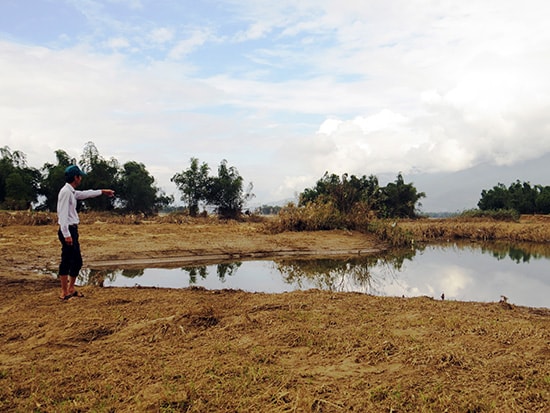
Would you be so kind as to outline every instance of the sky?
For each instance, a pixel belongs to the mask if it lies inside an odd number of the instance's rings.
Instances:
[[[475,207],[483,189],[520,180],[550,186],[550,29],[547,21],[550,3],[544,0],[413,0],[277,0],[0,0],[0,146],[26,153],[29,166],[38,167],[56,161],[55,150],[62,149],[78,160],[86,143],[92,141],[103,158],[142,162],[164,192],[180,197],[170,178],[189,167],[192,156],[209,165],[214,176],[222,159],[237,169],[246,183],[253,182],[254,205],[292,199],[327,173],[378,176],[382,184],[395,180],[398,173],[426,194],[422,209],[430,211],[458,211]]]

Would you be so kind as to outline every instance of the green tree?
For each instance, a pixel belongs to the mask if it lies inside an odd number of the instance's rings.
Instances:
[[[418,192],[416,188],[410,183],[406,184],[401,173],[399,173],[394,183],[389,183],[386,187],[382,188],[382,206],[383,204],[382,216],[388,218],[414,218],[416,215],[416,205],[421,198],[425,197],[424,192]]]
[[[246,201],[250,199],[254,196],[251,191],[253,187],[251,182],[249,185],[246,192],[243,189],[243,179],[235,167],[227,167],[227,160],[222,160],[218,168],[218,176],[210,179],[206,197],[207,203],[216,207],[216,211],[221,217],[228,218],[236,218],[242,213],[242,209]]]
[[[65,184],[64,171],[70,165],[75,163],[75,159],[73,159],[63,150],[60,149],[55,152],[57,164],[47,163],[42,167],[42,179],[40,185],[40,194],[45,198],[39,208],[48,210],[52,212],[56,212],[57,204],[57,198],[59,191]]]
[[[539,185],[532,186],[527,182],[521,182],[518,180],[507,187],[501,183],[488,190],[482,190],[480,199],[478,203],[478,208],[485,211],[490,210],[514,210],[520,214],[548,213],[547,202],[548,195],[545,189]]]
[[[482,210],[491,210],[506,209],[510,209],[510,195],[508,190],[504,184],[499,183],[491,189],[487,190],[482,190],[480,199],[478,203],[478,208]]]
[[[536,212],[542,214],[550,214],[550,186],[537,186],[537,195],[535,201]]]
[[[500,183],[488,190],[482,190],[480,199],[478,203],[478,208],[483,211],[498,210],[513,210],[520,214],[550,214],[550,187],[538,185],[532,186],[527,182],[520,182],[518,179],[507,188],[504,184]]]
[[[354,175],[343,174],[341,178],[337,175],[326,172],[323,176],[316,184],[314,188],[306,188],[299,198],[299,206],[303,206],[310,202],[333,203],[336,208],[342,213],[346,214],[350,212],[357,203],[361,202],[366,204],[370,210],[378,208],[380,197],[380,189],[377,178],[372,175],[368,177],[364,175],[359,178]]]
[[[98,150],[93,142],[87,142],[84,148],[81,158],[80,165],[87,174],[82,183],[81,189],[98,189],[107,188],[115,190],[115,194],[118,193],[118,173],[120,168],[117,160],[113,158],[108,161],[101,157]],[[109,211],[114,209],[116,198],[102,197],[87,199],[85,202],[87,208],[94,210]]]
[[[538,192],[536,187],[531,187],[530,183],[526,182],[521,183],[518,179],[516,182],[510,185],[509,189],[511,201],[511,207],[516,210],[521,214],[532,214],[536,212],[536,200]]]
[[[39,186],[41,176],[39,170],[27,166],[25,153],[18,151],[12,151],[6,146],[0,149],[0,204],[3,208],[19,210],[31,208],[32,203],[37,201],[39,193]]]
[[[196,216],[199,210],[199,203],[206,200],[211,180],[208,175],[209,171],[209,166],[203,162],[200,166],[198,158],[190,158],[190,168],[174,175],[171,179],[182,193],[181,199],[188,207],[190,216]]]
[[[124,164],[121,173],[119,184],[119,198],[123,208],[128,212],[141,213],[148,215],[154,214],[161,208],[170,204],[174,200],[162,193],[154,184],[155,180],[149,173],[144,164],[133,161],[131,161]]]

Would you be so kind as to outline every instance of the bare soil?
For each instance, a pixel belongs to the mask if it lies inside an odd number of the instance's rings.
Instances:
[[[57,227],[53,224],[37,226],[12,224],[0,227],[0,411],[29,412],[364,412],[550,412],[550,309],[519,307],[504,302],[482,303],[435,300],[429,297],[409,298],[377,297],[355,293],[334,293],[316,290],[278,294],[249,293],[230,290],[80,287],[85,297],[60,302],[58,280],[42,271],[57,268],[60,250],[56,235]],[[140,260],[164,263],[213,261],[228,257],[250,257],[291,254],[309,255],[374,253],[386,247],[375,238],[354,231],[266,234],[261,223],[217,223],[206,220],[186,223],[143,222],[134,224],[99,221],[82,224],[80,231],[85,264],[136,264]]]

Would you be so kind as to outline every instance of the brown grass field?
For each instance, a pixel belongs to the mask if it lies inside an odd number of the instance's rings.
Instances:
[[[81,286],[84,297],[60,302],[58,281],[43,271],[56,269],[60,250],[56,236],[55,218],[46,214],[0,214],[0,412],[475,412],[550,412],[550,309],[522,307],[498,302],[487,303],[443,301],[427,297],[410,298],[378,297],[355,293],[335,293],[317,290],[272,294],[226,290],[138,288],[107,288]],[[387,247],[373,236],[351,231],[333,231],[269,233],[262,222],[222,222],[208,218],[166,217],[148,220],[137,217],[112,218],[83,214],[80,232],[85,264],[175,258],[191,263],[232,257],[283,256],[288,253],[308,255],[378,253]],[[550,221],[545,217],[524,217],[517,223],[447,220],[400,221],[397,225],[410,233],[416,242],[464,239],[549,243]]]

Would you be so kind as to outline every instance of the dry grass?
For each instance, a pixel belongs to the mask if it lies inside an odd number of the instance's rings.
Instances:
[[[35,273],[44,263],[57,262],[59,252],[55,223],[38,225],[45,218],[29,218],[28,224],[9,224],[0,230],[0,411],[13,412],[452,412],[550,412],[550,309],[518,307],[507,303],[472,303],[433,300],[425,297],[405,299],[313,290],[280,294],[257,294],[226,290],[82,287],[85,298],[58,302],[58,281]],[[83,214],[82,242],[87,260],[144,257],[151,258],[187,254],[199,257],[205,254],[332,250],[372,247],[375,238],[349,231],[265,234],[261,224],[209,222],[144,222],[112,223],[108,217]],[[433,221],[429,220],[396,223],[419,239],[443,240],[447,237],[500,237],[504,240],[531,238],[547,239],[549,220],[530,218],[517,223]]]
[[[506,412],[543,411],[550,406],[549,311],[502,306],[498,303],[480,304],[436,301],[425,298],[404,299],[315,291],[280,294],[251,294],[238,291],[211,292],[201,289],[170,290],[158,289],[83,289],[87,297],[61,305],[54,303],[44,281],[25,285],[35,298],[24,300],[13,299],[19,285],[3,283],[4,316],[0,318],[0,411],[79,412],[144,411],[161,412],[342,412]]]
[[[550,220],[545,217],[522,216],[519,222],[508,222],[480,220],[448,219],[422,219],[410,221],[399,221],[398,226],[408,233],[416,241],[424,242],[437,241],[468,240],[475,241],[491,241],[498,240],[510,242],[526,242],[545,243],[550,242]]]
[[[79,216],[81,224],[105,223],[127,225],[135,225],[152,223],[175,224],[202,224],[225,223],[229,221],[221,219],[214,215],[203,215],[196,217],[192,217],[185,213],[174,213],[151,216],[147,216],[143,214],[121,214],[106,212],[81,212]],[[0,211],[0,227],[15,225],[28,225],[32,226],[51,225],[57,223],[57,213],[29,211]],[[238,222],[254,222],[258,223],[265,222],[266,219],[257,215],[243,215]]]

